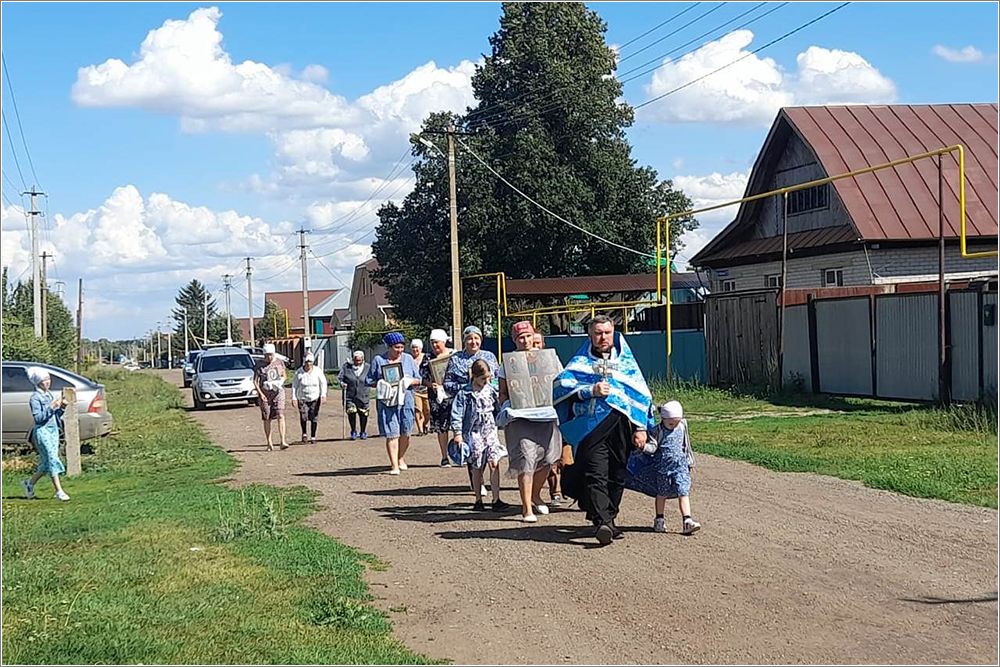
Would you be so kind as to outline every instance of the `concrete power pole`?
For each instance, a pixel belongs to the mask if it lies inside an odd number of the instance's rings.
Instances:
[[[250,336],[250,343],[252,347],[256,345],[255,327],[253,309],[252,274],[251,262],[252,258],[247,256],[246,261],[247,295],[248,303],[249,332]]]
[[[206,289],[204,292],[203,309],[203,334],[202,345],[204,346],[208,344],[208,312],[209,294]]]
[[[83,281],[80,277],[78,284],[78,293],[77,324],[77,346],[76,371],[80,372],[82,365],[83,356],[82,339],[82,323],[83,301]]]
[[[309,302],[308,291],[307,268],[307,246],[305,242],[305,234],[307,233],[305,229],[299,229],[300,241],[301,272],[302,288],[303,310],[304,332],[304,348],[303,355],[311,346],[311,335],[309,319]]]
[[[54,256],[44,251],[41,256],[40,284],[41,294],[41,315],[42,337],[47,339],[47,307],[48,297],[47,270],[47,260]]]
[[[183,308],[184,316],[183,324],[184,330],[184,356],[186,361],[190,351],[189,344],[188,317],[187,308]]]
[[[448,145],[448,160],[450,203],[450,253],[451,265],[453,320],[453,328],[452,337],[457,346],[461,340],[462,324],[461,318],[462,308],[462,301],[459,262],[459,252],[457,202],[456,167],[455,150],[455,126],[450,126],[447,133]]]
[[[232,329],[231,306],[230,294],[231,290],[231,280],[233,276],[230,274],[226,274],[222,276],[224,281],[227,324],[227,345],[232,344]]]
[[[31,210],[27,213],[30,217],[32,258],[33,304],[34,335],[37,339],[43,337],[42,314],[41,274],[39,247],[40,243],[38,225],[38,218],[41,214],[36,205],[36,197],[45,193],[36,191],[34,187],[29,191],[22,194],[30,194]]]

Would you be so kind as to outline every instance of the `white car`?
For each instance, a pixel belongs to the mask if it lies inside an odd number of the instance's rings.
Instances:
[[[206,350],[200,354],[196,362],[195,374],[191,385],[193,401],[195,409],[204,409],[208,404],[235,401],[247,401],[252,404],[257,402],[258,396],[253,382],[254,362],[250,354],[245,349],[234,347],[220,347]]]

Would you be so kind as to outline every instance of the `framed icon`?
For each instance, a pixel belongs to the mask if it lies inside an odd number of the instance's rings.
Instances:
[[[401,362],[385,364],[381,368],[381,375],[382,379],[389,383],[394,385],[400,383],[403,377],[403,368]]]
[[[439,385],[443,385],[444,379],[450,359],[450,354],[440,356],[429,361],[429,368],[431,376],[434,382]]]

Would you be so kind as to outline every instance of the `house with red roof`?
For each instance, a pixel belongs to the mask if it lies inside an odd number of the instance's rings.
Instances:
[[[903,291],[903,285],[937,281],[940,203],[943,199],[946,278],[952,281],[997,277],[997,257],[966,259],[959,252],[959,203],[957,154],[943,156],[943,198],[939,198],[938,157],[930,158],[789,193],[786,205],[779,195],[741,204],[732,221],[690,260],[693,265],[708,272],[712,293],[781,287],[783,248],[787,224],[787,290],[862,288],[872,292]],[[777,115],[749,177],[745,197],[885,163],[957,144],[965,146],[966,203],[968,251],[996,250],[998,222],[998,104],[935,104],[931,105],[862,105],[783,108]]]

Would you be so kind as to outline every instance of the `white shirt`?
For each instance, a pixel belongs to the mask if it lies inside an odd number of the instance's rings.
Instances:
[[[311,371],[306,372],[303,367],[297,371],[293,380],[292,389],[292,395],[295,401],[311,402],[327,396],[327,380],[324,373],[321,369],[314,365]]]

